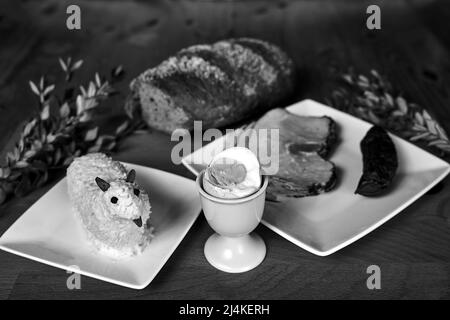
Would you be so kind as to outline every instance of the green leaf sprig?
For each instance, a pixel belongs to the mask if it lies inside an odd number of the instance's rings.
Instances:
[[[56,94],[56,85],[48,82],[44,76],[40,78],[38,82],[28,81],[31,90],[37,98],[37,113],[24,126],[18,141],[12,150],[7,153],[4,164],[0,166],[0,205],[12,195],[23,196],[46,183],[49,177],[49,172],[54,169],[62,169],[68,166],[75,157],[92,152],[111,152],[117,145],[118,140],[134,131],[137,124],[131,120],[127,120],[115,129],[115,133],[110,135],[100,134],[100,129],[92,119],[93,111],[116,92],[111,84],[120,79],[124,73],[121,66],[114,68],[111,72],[110,79],[106,80],[97,73],[87,86],[79,86],[78,90],[73,89],[70,83],[74,74],[83,64],[82,60],[74,61],[69,57],[67,60],[58,59],[65,78],[62,98]]]

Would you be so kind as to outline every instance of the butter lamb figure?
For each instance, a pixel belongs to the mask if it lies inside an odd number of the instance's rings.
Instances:
[[[148,193],[135,183],[135,170],[127,172],[124,166],[118,161],[114,161],[103,153],[93,153],[75,159],[67,171],[68,191],[73,209],[81,221],[88,238],[95,248],[102,253],[115,258],[120,258],[133,256],[142,252],[149,242],[152,236],[152,228],[148,222],[151,211]]]

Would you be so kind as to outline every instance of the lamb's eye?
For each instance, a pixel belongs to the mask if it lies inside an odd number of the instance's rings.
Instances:
[[[137,196],[141,195],[140,194],[140,190],[136,188],[134,190],[134,194]]]
[[[118,198],[116,197],[112,197],[111,200],[112,203],[115,204],[118,202]]]

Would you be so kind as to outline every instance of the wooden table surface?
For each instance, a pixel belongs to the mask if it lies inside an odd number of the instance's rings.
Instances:
[[[448,85],[450,81],[450,1],[393,0],[387,1],[166,1],[15,1],[3,0],[0,4],[0,148],[3,154],[12,144],[21,124],[33,111],[33,97],[28,88],[28,79],[37,80],[41,73],[50,74],[58,69],[57,56],[82,58],[86,61],[77,79],[85,82],[95,71],[106,72],[114,65],[123,64],[127,72],[121,95],[111,103],[111,116],[121,110],[129,81],[143,70],[156,64],[175,51],[187,45],[237,36],[252,36],[272,41],[283,47],[297,62],[301,76],[296,99],[310,98],[322,101],[329,96],[334,85],[330,78],[330,69],[353,67],[362,72],[375,68],[385,75],[411,100],[425,106],[450,133],[450,104]],[[260,267],[247,273],[235,275],[219,272],[208,264],[203,254],[203,244],[212,231],[202,215],[156,278],[145,290],[135,291],[82,276],[82,290],[68,290],[66,286],[67,275],[64,271],[0,251],[0,299],[61,298],[65,299],[90,298],[186,299],[299,298],[361,298],[366,299],[427,298],[450,299],[450,178],[446,178],[439,189],[423,197],[386,224],[355,243],[328,257],[317,257],[303,250],[262,226],[257,230],[266,242],[268,250],[266,259]],[[170,136],[154,132],[131,136],[122,145],[117,159],[153,167],[193,178],[187,170],[170,162]],[[51,184],[21,199],[14,199],[0,207],[0,235],[4,232],[23,212],[50,188]],[[65,10],[68,4],[79,4],[82,10],[82,31],[70,31],[65,28]],[[369,32],[365,27],[367,5],[376,3],[381,7],[382,30]],[[381,267],[381,290],[368,290],[366,286],[366,268],[373,263]]]

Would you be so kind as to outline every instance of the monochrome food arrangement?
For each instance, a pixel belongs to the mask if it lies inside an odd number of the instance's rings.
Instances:
[[[40,189],[55,176],[53,186],[35,202],[26,207],[18,219],[11,222],[0,237],[0,247],[3,251],[58,268],[128,288],[158,292],[168,277],[177,274],[187,279],[195,278],[198,270],[177,262],[192,256],[204,263],[202,272],[210,272],[209,277],[199,276],[198,281],[217,281],[217,286],[241,281],[244,286],[253,281],[248,275],[266,276],[265,264],[275,257],[288,277],[300,277],[288,262],[295,252],[309,258],[312,266],[338,261],[344,255],[346,263],[360,259],[346,256],[344,248],[366,247],[375,237],[362,238],[385,224],[393,234],[401,221],[389,221],[440,183],[450,172],[450,165],[427,148],[447,149],[448,136],[427,111],[389,94],[376,71],[368,78],[346,73],[347,89],[338,88],[329,103],[315,101],[322,92],[318,90],[308,98],[308,81],[315,75],[306,73],[298,59],[291,55],[294,45],[224,31],[222,38],[207,36],[204,41],[185,40],[187,47],[173,46],[170,56],[155,49],[149,56],[158,57],[158,64],[140,61],[127,78],[124,94],[117,95],[120,111],[107,121],[107,130],[96,124],[100,104],[113,95],[113,85],[122,75],[122,67],[113,69],[110,79],[95,73],[95,80],[84,86],[74,85],[74,73],[84,62],[59,58],[68,89],[54,87],[63,79],[46,77],[28,83],[40,107],[38,116],[26,122],[5,166],[0,168],[0,204]],[[400,133],[406,117],[414,122],[406,135]],[[353,85],[361,89],[352,101],[346,90]],[[137,36],[128,41],[139,44],[145,38],[136,27]],[[157,144],[145,140],[145,134],[164,142]],[[176,285],[182,290],[193,290],[190,284]],[[381,251],[391,239],[387,237],[377,249]],[[385,117],[377,107],[384,109],[393,113]],[[189,139],[189,148],[181,147],[183,139]],[[128,117],[123,125],[115,126],[121,118]],[[327,55],[326,47],[314,55]],[[306,277],[313,267],[300,272]],[[202,222],[209,232],[201,234]],[[146,21],[144,29],[154,25]]]
[[[306,100],[287,107],[285,111],[275,109],[262,116],[254,125],[246,127],[240,134],[244,136],[255,127],[264,128],[279,128],[279,166],[277,174],[269,175],[264,214],[261,223],[298,246],[318,256],[327,256],[343,248],[364,236],[396,215],[430,189],[450,172],[450,168],[447,163],[404,140],[349,115],[311,100]],[[195,176],[207,168],[212,159],[234,140],[231,134],[214,141],[184,158],[182,162]],[[376,144],[368,149],[367,144]],[[292,124],[309,123],[302,126]]]

